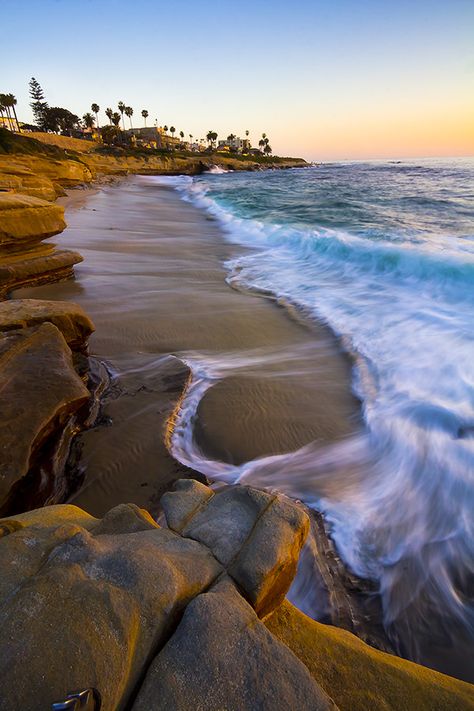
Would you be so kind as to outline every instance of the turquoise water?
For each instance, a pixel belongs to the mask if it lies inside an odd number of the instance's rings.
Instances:
[[[230,282],[275,294],[329,325],[355,357],[353,386],[362,403],[366,432],[327,450],[309,447],[291,454],[254,462],[224,473],[228,479],[269,482],[325,512],[341,557],[358,574],[378,581],[383,602],[386,628],[409,658],[426,658],[421,641],[428,629],[436,627],[437,646],[447,648],[461,640],[473,654],[474,629],[474,159],[457,160],[350,163],[295,170],[254,173],[210,174],[179,184],[184,196],[219,217],[229,240],[257,249],[228,263]],[[328,495],[325,478],[337,481],[337,495]]]

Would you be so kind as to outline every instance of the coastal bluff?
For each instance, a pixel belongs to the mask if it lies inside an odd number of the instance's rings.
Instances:
[[[58,198],[66,195],[65,189],[109,180],[115,177],[136,174],[151,175],[197,175],[218,166],[225,170],[246,171],[306,166],[305,160],[294,158],[274,158],[257,161],[241,156],[195,154],[183,155],[171,152],[143,151],[121,148],[109,148],[87,141],[44,133],[31,136],[14,134],[0,127],[0,299],[5,298],[14,289],[26,286],[35,286],[68,279],[74,276],[73,267],[83,259],[77,251],[54,248],[54,244],[43,241],[62,232],[66,226],[63,207],[51,204]]]
[[[0,580],[0,637],[1,711],[47,709],[80,690],[95,689],[101,697],[103,711],[124,709],[194,711],[295,709],[365,711],[369,709],[463,710],[474,709],[472,686],[374,650],[347,632],[313,622],[284,600],[310,525],[305,511],[286,497],[245,486],[226,487],[216,491],[194,480],[178,480],[173,490],[162,497],[164,519],[162,527],[144,510],[130,504],[118,505],[99,520],[73,505],[50,506],[0,520],[0,558],[3,574]]]

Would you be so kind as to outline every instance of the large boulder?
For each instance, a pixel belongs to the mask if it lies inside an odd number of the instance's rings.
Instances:
[[[228,487],[211,496],[211,491],[202,486],[183,481],[175,483],[175,491],[164,495],[162,503],[168,525],[187,537],[197,540],[210,548],[217,559],[226,567],[227,571],[260,616],[265,616],[282,602],[294,577],[300,552],[309,531],[309,519],[304,510],[282,494],[273,494],[246,486]]]
[[[341,711],[366,711],[370,709],[382,709],[386,711],[474,711],[474,686],[387,653],[381,652],[368,645],[349,632],[332,626],[315,622],[286,601],[265,622],[266,627],[303,662],[315,680],[334,700]]]
[[[0,303],[0,334],[11,330],[25,328],[38,325],[45,322],[53,323],[62,334],[68,345],[72,350],[82,350],[87,346],[88,338],[95,329],[93,323],[84,311],[78,304],[67,302],[27,299],[16,299]]]
[[[223,570],[208,549],[157,525],[147,514],[132,506],[124,506],[101,521],[79,515],[77,508],[57,519],[58,525],[51,527],[49,517],[44,526],[40,516],[29,518],[29,526],[19,517],[0,522],[15,530],[0,538],[0,567],[5,574],[0,584],[0,645],[1,711],[49,709],[52,703],[65,699],[68,693],[88,687],[97,688],[102,695],[102,711],[115,711],[126,708],[150,661],[172,633],[189,601],[210,586]]]
[[[331,699],[312,678],[307,669],[287,647],[270,634],[249,604],[245,602],[230,582],[222,581],[208,592],[197,596],[188,606],[176,631],[163,649],[152,662],[133,707],[132,711],[241,711],[256,709],[260,711],[290,710],[307,711],[329,711],[337,708]]]
[[[36,327],[10,331],[0,336],[0,511],[4,510],[12,496],[17,485],[35,467],[45,443],[63,430],[69,419],[89,400],[89,392],[73,367],[71,352],[59,330],[49,322]],[[47,489],[51,482],[46,482],[44,473],[38,472],[39,484]]]

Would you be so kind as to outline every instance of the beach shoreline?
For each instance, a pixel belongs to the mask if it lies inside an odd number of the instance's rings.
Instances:
[[[81,250],[85,261],[76,270],[76,279],[13,292],[12,297],[79,303],[95,322],[96,330],[90,341],[92,358],[106,367],[110,380],[96,424],[76,435],[68,468],[77,488],[67,501],[100,518],[114,505],[136,504],[162,521],[160,498],[179,479],[188,478],[235,483],[181,458],[174,444],[173,429],[202,365],[216,367],[215,380],[205,393],[192,420],[192,444],[206,462],[234,468],[246,462],[301,449],[310,444],[338,443],[363,430],[359,402],[352,393],[350,356],[327,325],[308,319],[268,294],[258,294],[227,282],[226,262],[252,249],[227,242],[220,223],[205,211],[181,199],[177,191],[159,184],[152,177],[128,176],[108,184],[73,190],[60,200],[67,209],[68,228],[55,240],[60,247],[72,245]],[[350,631],[377,649],[394,652],[382,625],[380,599],[374,584],[356,577],[341,560],[321,514],[311,510],[311,534],[301,557],[300,571],[287,597],[308,615]],[[256,479],[254,485],[276,492],[280,484]],[[299,604],[298,595],[309,593],[309,607]],[[314,602],[323,611],[314,615]]]
[[[236,248],[225,240],[217,223],[202,211],[182,201],[175,191],[139,177],[126,179],[110,187],[71,191],[63,201],[69,226],[56,241],[59,245],[73,243],[85,257],[85,263],[75,271],[77,280],[17,291],[14,297],[74,300],[81,304],[95,322],[97,330],[91,341],[91,353],[119,368],[135,369],[136,349],[146,349],[148,357],[170,358],[174,354],[189,361],[202,353],[229,360],[229,377],[223,379],[224,386],[213,388],[204,402],[198,425],[200,446],[210,454],[220,455],[236,462],[295,449],[316,439],[331,441],[351,434],[358,419],[358,404],[351,393],[350,364],[327,327],[310,326],[292,320],[286,310],[273,301],[237,291],[227,285],[224,262],[236,253]],[[92,508],[91,512],[100,516],[111,503],[123,501],[123,494],[97,497],[93,489],[88,498],[78,493],[73,502]],[[138,491],[125,490],[135,503],[150,506],[140,482]],[[306,374],[289,381],[287,370],[296,357]],[[232,359],[238,361],[240,352],[253,355],[253,365],[232,368]],[[123,252],[129,253],[132,248],[139,275],[124,267]],[[108,289],[90,289],[103,277],[114,286]],[[129,214],[139,207],[147,225],[142,225]],[[321,368],[328,369],[322,383],[310,382]],[[135,229],[144,236],[141,243],[131,241]],[[120,228],[120,245],[108,237]],[[104,462],[99,455],[95,467],[103,471]],[[135,400],[138,411],[144,406],[142,396]],[[86,432],[78,436],[80,440],[94,439]],[[144,324],[151,322],[150,333],[143,334]],[[285,342],[290,351],[275,358],[275,351],[285,352]],[[242,411],[250,419],[239,425]],[[154,470],[149,459],[145,457],[147,471]],[[126,295],[128,289],[134,291],[133,303]],[[117,290],[122,290],[122,304],[117,302]],[[94,267],[91,261],[99,256],[100,266]],[[100,427],[90,431],[96,438]],[[265,361],[269,353],[274,365]],[[150,260],[155,260],[156,268],[150,267]],[[302,413],[301,397],[306,405]]]

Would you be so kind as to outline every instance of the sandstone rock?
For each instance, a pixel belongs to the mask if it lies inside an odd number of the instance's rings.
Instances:
[[[189,604],[175,633],[151,665],[133,707],[133,711],[222,711],[247,711],[251,709],[274,711],[278,709],[309,711],[336,709],[333,703],[311,677],[307,669],[290,651],[286,646],[278,642],[258,619],[251,607],[242,599],[233,586],[227,583],[218,585],[209,592],[198,596]]]
[[[7,252],[17,251],[22,248],[22,243],[37,242],[62,232],[66,226],[64,219],[64,208],[58,205],[54,205],[38,198],[9,193],[0,193],[0,252]]]
[[[66,158],[62,159],[56,159],[51,156],[16,154],[13,161],[11,155],[0,156],[0,173],[15,175],[22,177],[31,176],[47,178],[65,185],[74,185],[86,182],[90,182],[92,178],[91,172],[87,165],[81,160],[74,160]]]
[[[113,711],[125,708],[149,661],[166,640],[176,625],[183,609],[193,597],[209,587],[222,570],[208,550],[196,542],[184,539],[170,531],[152,526],[146,530],[136,531],[137,513],[134,508],[128,516],[122,506],[120,512],[108,514],[107,533],[100,523],[87,529],[72,521],[55,528],[26,526],[0,539],[0,566],[16,578],[15,594],[2,597],[0,607],[0,673],[2,681],[0,711],[50,709],[52,702],[66,698],[70,691],[95,686],[101,693],[104,711]]]
[[[112,534],[119,530],[125,530],[130,533],[159,528],[157,524],[146,510],[140,508],[134,504],[120,504],[109,511],[99,522],[93,529],[94,535]]]
[[[36,286],[68,279],[74,276],[73,266],[83,261],[83,257],[77,252],[69,250],[54,250],[54,245],[48,245],[46,249],[26,252],[19,257],[9,258],[0,259],[0,299],[5,297],[11,290],[25,286]],[[42,251],[44,253],[38,255],[38,251]]]
[[[57,196],[57,192],[53,183],[50,179],[46,177],[32,175],[34,176],[24,176],[21,181],[21,184],[17,191],[23,194],[35,197],[48,201],[54,201]]]
[[[64,185],[76,185],[82,183],[86,183],[92,181],[92,174],[89,168],[84,162],[77,160],[53,160],[37,159],[31,166],[33,171],[47,177]]]
[[[15,529],[27,527],[33,530],[58,528],[66,523],[74,523],[88,529],[99,523],[99,519],[95,518],[77,506],[70,504],[56,504],[20,513],[10,517],[2,518],[0,523],[5,524],[15,523]]]
[[[188,522],[197,512],[213,495],[212,489],[193,479],[186,480],[181,479],[175,482],[173,491],[166,492],[161,499],[161,505],[165,514],[167,524],[169,528],[180,533]]]
[[[101,693],[104,711],[131,708],[135,711],[234,711],[288,709],[339,709],[354,711],[373,709],[431,711],[474,710],[473,686],[370,648],[348,632],[311,621],[285,601],[263,624],[238,591],[235,583],[204,545],[157,526],[147,512],[133,505],[120,505],[99,520],[71,505],[58,505],[0,520],[0,673],[2,681],[0,711],[46,709],[75,690],[94,686]],[[299,509],[283,497],[273,495],[241,550],[249,567],[252,548],[256,554],[256,568],[262,575],[257,536],[275,537],[284,542],[301,534]],[[201,498],[196,517],[225,492],[207,495],[200,487],[179,485],[184,505],[170,498],[172,515],[192,509],[196,500]],[[240,501],[244,487],[236,487]]]
[[[331,696],[342,711],[367,711],[371,709],[383,709],[387,711],[454,711],[474,711],[474,686],[389,654],[375,650],[347,631],[313,621],[286,601],[264,622],[268,629],[290,649],[306,666],[317,683]]]
[[[4,509],[12,493],[13,488],[32,468],[45,441],[62,428],[70,418],[89,398],[89,392],[73,368],[71,352],[59,330],[54,325],[46,323],[38,327],[8,332],[0,336],[0,411],[2,415],[0,422],[0,511]]]
[[[300,552],[309,531],[309,518],[305,512],[284,496],[278,495],[259,518],[243,548],[228,568],[228,572],[241,588],[259,616],[264,616],[279,606],[284,599],[295,575]]]
[[[22,328],[34,326],[46,322],[52,323],[57,327],[72,350],[80,350],[85,348],[89,337],[94,330],[94,325],[82,308],[78,305],[70,302],[65,302],[29,299],[21,299],[17,300],[11,300],[0,303],[0,333]]]
[[[206,501],[204,497],[204,487],[195,488],[190,482],[182,482],[175,491],[165,496],[163,506],[170,526],[184,535],[199,541],[210,548],[215,556],[225,567],[259,615],[264,617],[282,602],[294,577],[300,552],[309,531],[309,519],[304,510],[282,495],[275,495],[246,486],[233,486],[220,491]]]
[[[0,171],[0,191],[11,191],[16,192],[20,190],[22,185],[22,181],[21,177],[14,175],[2,173]]]
[[[210,498],[206,506],[200,509],[183,530],[183,535],[199,541],[210,548],[217,559],[224,565],[228,565],[238,553],[250,534],[257,520],[271,503],[273,499],[272,494],[245,486],[227,487]]]

